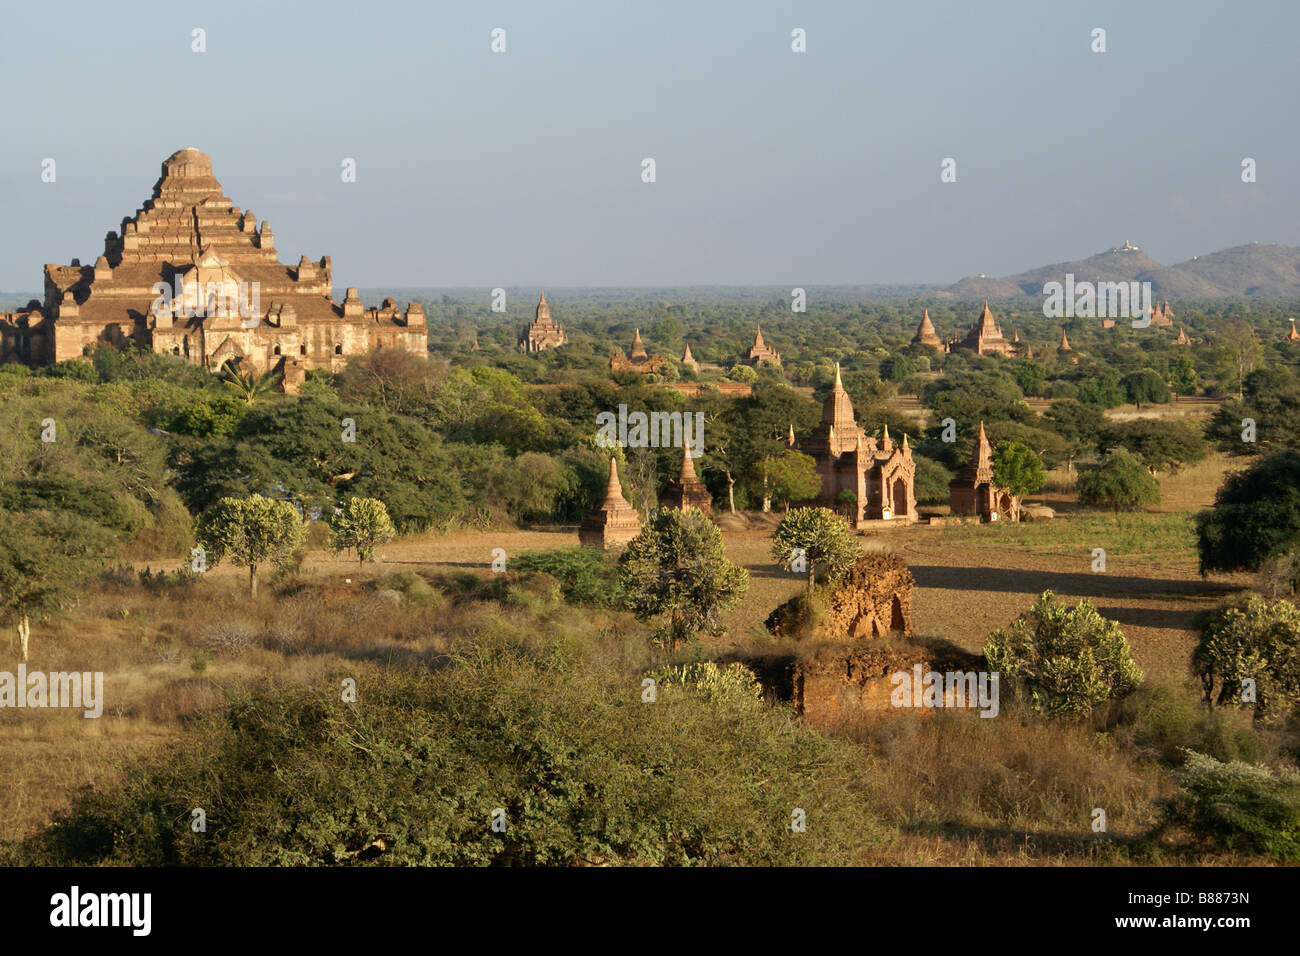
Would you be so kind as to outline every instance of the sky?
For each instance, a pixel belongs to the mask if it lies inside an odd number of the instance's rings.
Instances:
[[[44,263],[94,262],[105,237],[150,196],[162,159],[188,145],[209,153],[228,198],[271,222],[283,262],[332,255],[335,287],[947,284],[973,274],[1001,275],[1091,255],[1131,240],[1165,265],[1249,241],[1300,245],[1299,2],[880,2],[656,0],[652,2],[273,2],[166,2],[3,4],[0,25],[4,39],[0,197],[9,227],[0,232],[0,291],[40,291]],[[1255,159],[1257,182],[1243,184],[1241,163]],[[955,159],[956,182],[940,182],[945,158]],[[806,30],[806,53],[791,51],[794,29]],[[1106,53],[1092,52],[1095,28],[1105,29]],[[655,160],[655,183],[641,181],[645,158]],[[505,30],[505,53],[491,51],[496,28]],[[42,182],[42,163],[53,158],[55,182]],[[356,163],[356,182],[342,182],[346,159]],[[203,29],[206,52],[194,52],[193,30]]]

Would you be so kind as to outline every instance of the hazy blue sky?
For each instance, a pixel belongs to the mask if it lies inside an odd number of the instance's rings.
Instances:
[[[1092,254],[1131,239],[1165,264],[1251,240],[1300,245],[1299,2],[1114,2],[611,2],[173,2],[164,3],[6,3],[0,13],[5,82],[0,182],[6,226],[0,234],[0,290],[40,290],[43,263],[95,259],[106,233],[147,199],[163,158],[187,145],[209,152],[228,197],[271,222],[284,260],[332,255],[336,286],[947,283],[974,273],[1000,274]],[[1242,157],[1258,160],[1258,183],[1241,183]],[[957,183],[940,183],[942,158],[957,159]],[[357,159],[358,182],[340,182],[342,158]],[[1092,28],[1106,29],[1108,53],[1090,52]],[[640,182],[642,157],[656,159],[658,182]],[[507,53],[489,51],[492,28],[507,30]],[[807,54],[790,52],[794,27],[807,29]],[[45,157],[57,160],[57,183],[39,181]],[[207,53],[190,52],[194,27],[206,29]]]

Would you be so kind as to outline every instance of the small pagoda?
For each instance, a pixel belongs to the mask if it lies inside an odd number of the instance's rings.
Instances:
[[[668,483],[659,496],[659,506],[663,508],[675,508],[681,510],[692,507],[698,509],[708,516],[711,512],[712,496],[705,485],[698,479],[688,447],[684,447],[680,475]]]
[[[639,513],[624,499],[618,475],[616,458],[611,457],[607,490],[602,504],[586,515],[580,527],[579,536],[582,545],[601,548],[607,550],[624,546],[639,534],[642,524]]]
[[[925,345],[940,351],[946,351],[946,348],[939,338],[935,328],[928,314],[928,309],[924,309],[923,317],[915,335],[911,341],[912,345]]]

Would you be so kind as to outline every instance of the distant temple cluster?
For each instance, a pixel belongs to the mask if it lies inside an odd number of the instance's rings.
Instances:
[[[295,267],[279,262],[270,224],[232,205],[215,178],[210,157],[193,148],[180,150],[165,160],[151,199],[116,231],[107,233],[103,252],[92,265],[46,265],[44,304],[33,301],[24,310],[0,315],[0,361],[13,358],[31,365],[43,365],[78,357],[96,343],[127,344],[181,357],[215,370],[228,361],[256,371],[281,370],[284,390],[295,391],[307,368],[341,369],[349,357],[387,347],[427,356],[427,328],[424,310],[414,302],[403,313],[390,298],[378,309],[366,309],[352,287],[341,304],[332,299],[331,261],[328,256],[314,262],[303,256]]]
[[[997,355],[1012,356],[1022,354],[1017,333],[1012,339],[1005,338],[993,315],[986,299],[982,313],[972,325],[964,338],[954,338],[945,343],[940,339],[926,309],[911,344],[927,346],[941,352],[947,353],[956,350],[969,350],[981,355]]]
[[[900,520],[912,522],[917,520],[914,484],[916,467],[906,434],[900,444],[894,445],[886,426],[879,441],[857,425],[849,396],[843,386],[837,362],[834,384],[823,405],[821,423],[810,436],[798,442],[798,449],[815,459],[822,486],[815,503],[848,515],[853,528],[873,520]],[[796,444],[792,428],[788,443]]]

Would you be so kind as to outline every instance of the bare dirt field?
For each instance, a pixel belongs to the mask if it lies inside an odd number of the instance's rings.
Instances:
[[[987,634],[1012,622],[1046,589],[1071,602],[1087,597],[1104,615],[1120,622],[1138,663],[1150,677],[1179,680],[1189,675],[1190,654],[1196,643],[1199,615],[1247,581],[1222,577],[1203,581],[1197,572],[1188,512],[1209,503],[1227,462],[1219,458],[1166,480],[1166,504],[1160,514],[1129,516],[1065,513],[1049,524],[1000,526],[961,525],[941,527],[916,525],[864,539],[864,547],[894,550],[906,559],[915,577],[914,620],[921,635],[944,638],[975,652],[981,649]],[[503,549],[508,563],[512,554],[578,545],[577,527],[527,531],[494,531],[411,538],[393,542],[380,550],[381,563],[365,566],[321,552],[312,552],[304,566],[308,572],[356,574],[358,579],[396,568],[431,571],[473,570],[489,574],[495,548]],[[723,531],[728,557],[750,570],[750,589],[742,605],[727,616],[727,634],[708,645],[722,654],[774,648],[762,623],[775,607],[799,593],[804,579],[778,566],[769,555],[771,529],[779,515],[750,515],[748,530]],[[1106,550],[1105,572],[1093,571],[1095,548]],[[1059,509],[1061,502],[1040,495]]]

